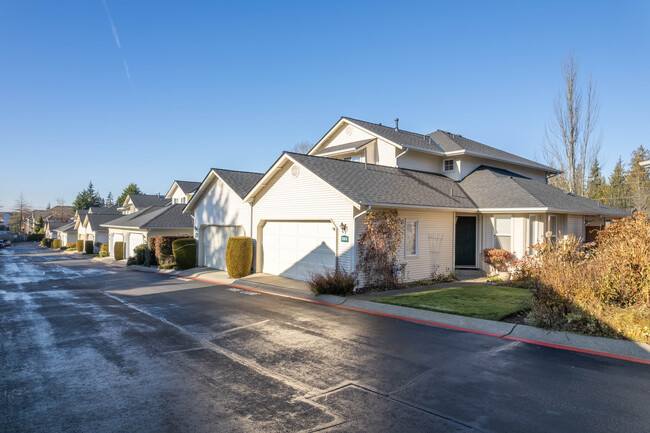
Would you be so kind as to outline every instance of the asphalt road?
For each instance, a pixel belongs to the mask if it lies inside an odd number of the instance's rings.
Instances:
[[[646,365],[509,341],[491,337],[416,324],[400,320],[222,286],[112,267],[24,243],[0,251],[0,432],[111,432],[115,431],[172,432],[326,431],[331,432],[495,431],[500,432],[650,432],[650,368]]]

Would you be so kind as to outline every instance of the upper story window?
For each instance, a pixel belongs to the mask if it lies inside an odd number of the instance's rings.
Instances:
[[[357,162],[361,162],[361,156],[360,156],[356,155],[358,156],[345,157],[344,160],[347,161]]]
[[[454,160],[452,159],[447,159],[443,161],[443,170],[446,172],[454,171]]]
[[[184,204],[186,199],[184,198],[186,197],[182,197],[178,198],[174,198],[173,201],[174,204]]]
[[[495,238],[494,247],[498,249],[503,249],[511,252],[511,239],[512,235],[511,230],[511,219],[510,215],[496,215],[494,218],[494,232]]]
[[[413,256],[417,255],[418,244],[417,240],[418,236],[418,225],[417,221],[407,221],[405,225],[405,254],[408,256]]]

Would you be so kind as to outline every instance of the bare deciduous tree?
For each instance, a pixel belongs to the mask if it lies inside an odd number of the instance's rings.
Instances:
[[[313,145],[311,142],[307,141],[302,141],[298,143],[297,143],[292,147],[291,151],[297,153],[306,154],[312,149]]]
[[[589,169],[593,164],[598,155],[600,148],[599,142],[595,135],[599,111],[599,106],[593,81],[590,77],[585,92],[579,81],[578,75],[579,65],[571,52],[565,60],[562,67],[563,86],[554,104],[554,121],[546,127],[546,137],[543,150],[545,158],[548,164],[565,172],[551,179],[551,183],[570,192],[580,195],[584,195],[586,191],[586,183]]]
[[[15,211],[17,215],[18,228],[18,232],[23,233],[26,231],[26,223],[28,218],[31,211],[30,205],[25,198],[23,193],[21,192],[19,196],[15,202]]]

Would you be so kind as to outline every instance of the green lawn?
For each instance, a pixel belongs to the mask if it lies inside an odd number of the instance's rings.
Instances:
[[[379,298],[374,301],[377,302],[447,313],[492,320],[499,320],[523,310],[531,308],[532,295],[529,290],[520,288],[486,285],[472,285],[446,288],[423,292],[398,295]]]

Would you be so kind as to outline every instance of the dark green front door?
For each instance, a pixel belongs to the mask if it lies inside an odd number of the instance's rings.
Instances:
[[[458,267],[476,267],[476,217],[470,216],[458,216],[455,227],[455,265]]]

